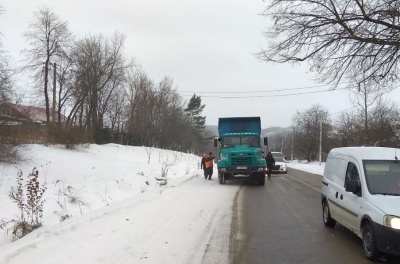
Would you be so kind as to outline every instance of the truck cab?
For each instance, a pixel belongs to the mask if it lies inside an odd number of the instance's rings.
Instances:
[[[256,181],[261,185],[265,184],[266,161],[263,157],[263,153],[264,153],[262,144],[266,145],[268,143],[266,138],[261,142],[261,122],[259,117],[235,117],[233,118],[220,118],[218,126],[219,136],[214,142],[214,146],[217,148],[219,153],[217,163],[219,184],[222,184],[229,180],[248,178]]]

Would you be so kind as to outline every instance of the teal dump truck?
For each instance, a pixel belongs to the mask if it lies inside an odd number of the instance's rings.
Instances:
[[[217,163],[219,184],[224,184],[227,180],[231,180],[247,178],[255,181],[261,185],[265,185],[266,162],[263,156],[263,147],[268,144],[266,137],[261,140],[261,122],[260,117],[230,117],[228,118],[219,118],[218,127],[219,136],[214,141],[214,146],[218,151],[218,158]]]

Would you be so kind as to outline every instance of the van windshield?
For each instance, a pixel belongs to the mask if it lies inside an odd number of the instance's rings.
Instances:
[[[364,171],[365,173],[367,186],[370,193],[373,194],[396,195],[400,195],[400,162],[391,160],[363,160]]]

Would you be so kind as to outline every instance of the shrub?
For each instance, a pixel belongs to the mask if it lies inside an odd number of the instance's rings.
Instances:
[[[16,219],[9,220],[5,219],[0,220],[0,229],[7,229],[7,233],[11,231],[13,240],[16,240],[26,235],[36,229],[42,226],[43,210],[44,200],[42,199],[46,188],[44,184],[40,185],[38,179],[38,172],[35,167],[29,175],[25,185],[26,189],[24,191],[23,179],[23,175],[22,171],[18,172],[17,177],[17,186],[10,189],[9,196],[14,203],[16,203],[20,212]]]
[[[9,163],[15,163],[22,158],[21,157],[19,146],[17,142],[12,138],[8,137],[4,137],[0,136],[0,162]]]

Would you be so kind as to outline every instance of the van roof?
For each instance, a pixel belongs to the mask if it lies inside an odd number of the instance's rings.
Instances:
[[[329,156],[343,155],[347,155],[352,156],[360,160],[395,160],[396,155],[400,160],[400,149],[396,148],[380,147],[344,147],[342,148],[335,148],[330,151]]]

